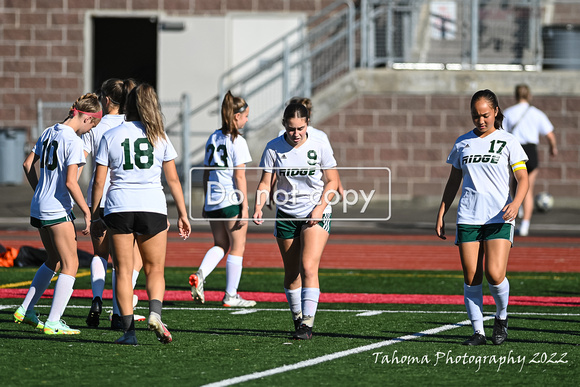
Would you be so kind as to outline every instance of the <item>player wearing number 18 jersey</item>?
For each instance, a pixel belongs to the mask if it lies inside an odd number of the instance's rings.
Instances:
[[[133,245],[137,243],[142,256],[144,272],[147,278],[146,285],[149,298],[149,327],[163,344],[172,342],[172,337],[161,319],[162,305],[165,289],[164,267],[166,253],[168,225],[166,200],[161,181],[162,172],[177,206],[179,234],[184,238],[189,237],[190,227],[181,186],[174,162],[177,154],[164,130],[160,106],[154,89],[149,84],[140,84],[128,94],[126,102],[126,123],[106,132],[101,140],[96,159],[97,167],[94,180],[92,204],[92,222],[101,221],[99,208],[107,175],[110,169],[111,184],[107,193],[104,212],[107,231],[112,241],[114,256],[114,264],[117,275],[116,289],[124,333],[115,343],[137,345],[133,311]],[[94,226],[90,232],[96,232]]]

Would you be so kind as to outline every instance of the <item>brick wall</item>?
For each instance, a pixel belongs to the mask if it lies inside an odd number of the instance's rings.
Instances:
[[[409,95],[394,93],[390,94],[361,94],[337,113],[314,125],[328,133],[339,165],[353,167],[366,166],[391,168],[392,177],[392,193],[394,199],[431,198],[440,198],[451,167],[444,161],[457,137],[473,128],[469,108],[471,94],[467,95]],[[554,125],[559,151],[558,158],[550,158],[547,141],[543,137],[539,150],[540,168],[536,188],[537,192],[546,190],[558,197],[576,200],[580,195],[580,96],[535,96],[532,103],[547,114]],[[513,95],[498,95],[503,108],[513,104]]]
[[[40,99],[53,102],[73,102],[84,92],[83,85],[84,19],[86,11],[101,11],[105,10],[120,12],[143,11],[163,11],[170,16],[209,15],[218,15],[230,12],[298,12],[315,13],[332,3],[334,0],[135,0],[129,1],[107,0],[0,0],[0,88],[2,92],[0,96],[0,126],[13,126],[24,127],[29,130],[36,124],[36,101]]]

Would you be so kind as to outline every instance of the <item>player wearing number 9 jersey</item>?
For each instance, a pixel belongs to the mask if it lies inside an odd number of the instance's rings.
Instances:
[[[88,234],[89,230],[90,214],[77,181],[80,167],[85,164],[82,141],[79,136],[89,131],[97,125],[102,116],[101,107],[96,94],[84,94],[73,104],[66,119],[62,122],[45,130],[28,156],[23,165],[29,183],[35,191],[31,204],[31,224],[38,229],[48,255],[46,262],[38,269],[23,303],[14,314],[14,320],[19,323],[23,322],[42,330],[47,334],[80,334],[79,330],[70,328],[60,319],[71,296],[78,266],[76,234],[73,222],[74,218],[72,211],[74,200],[83,213],[85,222],[83,233]],[[49,285],[59,267],[61,271],[56,284],[51,309],[45,325],[39,320],[33,308]],[[37,175],[35,165],[40,159],[40,177]]]
[[[468,316],[471,321],[474,333],[464,344],[472,346],[486,344],[483,322],[483,303],[482,284],[484,272],[496,306],[496,313],[491,341],[498,346],[507,338],[507,309],[509,297],[509,282],[506,276],[508,259],[513,240],[514,220],[528,189],[528,176],[525,163],[528,158],[518,141],[510,134],[501,129],[503,117],[496,95],[488,89],[476,92],[471,99],[471,116],[476,128],[457,139],[446,161],[452,166],[437,216],[435,231],[440,238],[445,239],[445,229],[444,216],[449,209],[463,180],[463,187],[457,214],[456,244],[458,244],[464,278],[464,299]],[[509,193],[510,167],[519,184],[512,201]]]
[[[240,132],[248,121],[249,107],[243,98],[233,96],[229,90],[224,97],[221,110],[222,127],[210,135],[206,144],[204,164],[207,168],[204,172],[203,179],[205,198],[203,216],[210,219],[210,225],[214,239],[214,246],[207,251],[196,273],[190,275],[189,281],[192,299],[198,303],[205,303],[204,282],[229,250],[226,265],[226,286],[222,305],[228,307],[250,307],[255,305],[256,301],[243,299],[237,292],[241,277],[247,230],[248,207],[245,165],[252,161],[247,144]]]
[[[184,238],[189,237],[190,227],[181,186],[174,162],[177,154],[165,132],[157,95],[150,85],[141,83],[128,94],[126,104],[126,123],[104,133],[96,157],[97,168],[94,179],[91,222],[101,221],[99,207],[107,174],[109,169],[111,183],[106,198],[104,211],[108,234],[113,242],[114,264],[117,274],[116,288],[124,334],[115,343],[137,345],[133,311],[133,244],[137,243],[142,256],[144,272],[147,278],[146,285],[149,298],[149,327],[163,344],[173,341],[171,335],[161,320],[162,305],[165,289],[164,269],[168,227],[166,202],[161,181],[162,170],[177,207],[179,233]]]
[[[338,188],[339,176],[330,143],[309,137],[307,131],[309,120],[309,111],[303,104],[292,103],[285,108],[282,122],[285,128],[285,134],[269,142],[264,150],[260,165],[264,169],[257,190],[253,219],[256,224],[263,224],[263,208],[269,197],[274,175],[276,174],[277,190],[274,198],[277,205],[275,230],[274,232],[284,264],[284,288],[292,315],[295,330],[292,337],[307,340],[312,338],[312,329],[320,295],[320,289],[318,273],[321,257],[330,233],[331,204]]]

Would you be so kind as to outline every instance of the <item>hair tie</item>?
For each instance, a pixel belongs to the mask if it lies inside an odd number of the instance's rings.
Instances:
[[[248,107],[248,105],[246,102],[243,106],[238,109],[235,113],[238,114],[236,113],[240,113],[244,112]]]
[[[101,119],[102,117],[102,110],[99,111],[95,113],[93,113],[81,111],[75,108],[73,108],[74,115],[73,116],[77,114],[75,113],[81,113],[89,116],[94,118]]]

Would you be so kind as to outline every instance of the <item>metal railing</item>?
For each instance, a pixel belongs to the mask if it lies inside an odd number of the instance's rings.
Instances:
[[[219,90],[220,102],[228,89],[237,95],[242,95],[252,107],[252,119],[245,131],[250,131],[267,123],[279,115],[287,100],[294,96],[310,97],[316,90],[355,68],[355,21],[356,9],[351,0],[335,2],[316,15],[281,38],[268,45],[222,75],[219,81]]]
[[[198,160],[209,133],[192,130],[190,123],[215,115],[227,90],[244,97],[252,108],[252,119],[245,128],[245,136],[251,136],[274,120],[278,120],[287,100],[293,96],[309,97],[357,67],[366,68],[387,67],[396,69],[479,70],[540,70],[544,68],[580,68],[580,26],[541,26],[550,22],[546,9],[561,4],[567,5],[578,3],[571,0],[361,0],[357,8],[351,0],[338,0],[283,37],[254,53],[220,77],[217,94],[195,107],[190,106],[189,96],[184,94],[180,101],[170,101],[163,104],[163,112],[167,119],[166,129],[180,151],[179,168],[183,179],[187,175],[194,160]],[[46,124],[48,111],[69,107],[68,103],[50,103],[38,101],[38,136]],[[60,121],[51,117],[48,123]]]

